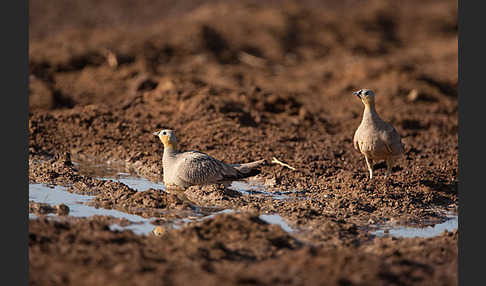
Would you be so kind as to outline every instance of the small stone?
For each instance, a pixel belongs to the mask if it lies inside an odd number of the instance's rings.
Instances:
[[[105,54],[106,60],[108,64],[111,68],[117,68],[118,66],[118,60],[116,55],[111,51],[107,50]]]
[[[35,214],[38,215],[44,215],[46,214],[55,212],[55,209],[49,205],[44,203],[41,203],[29,202],[29,210]]]
[[[166,229],[161,226],[157,226],[152,230],[154,231],[152,231],[154,235],[159,236],[163,235],[164,233],[165,235]]]
[[[56,214],[59,216],[63,216],[68,215],[70,210],[68,206],[64,204],[60,204],[56,206]]]
[[[117,265],[112,268],[113,273],[120,275],[128,271],[129,266],[127,264],[121,263]]]
[[[418,100],[419,98],[419,94],[418,90],[414,89],[412,89],[409,93],[407,97],[410,102],[414,102]]]
[[[163,92],[172,91],[176,89],[175,85],[173,81],[169,79],[163,79],[159,81],[159,84],[157,88],[158,91]]]

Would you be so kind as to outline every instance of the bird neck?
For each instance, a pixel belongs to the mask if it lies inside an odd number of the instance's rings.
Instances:
[[[363,114],[363,118],[362,121],[366,121],[370,120],[372,121],[375,119],[379,118],[379,117],[376,111],[374,102],[367,102],[364,104],[365,106]]]
[[[170,141],[165,144],[164,145],[164,154],[168,153],[167,154],[169,155],[177,153],[177,143],[172,141]]]
[[[375,102],[371,100],[366,102],[365,103],[365,110],[368,110],[370,112],[376,112],[375,107]]]

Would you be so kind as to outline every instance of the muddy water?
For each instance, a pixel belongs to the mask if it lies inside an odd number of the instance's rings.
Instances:
[[[113,216],[111,217],[126,219],[133,223],[130,225],[122,227],[114,224],[113,229],[125,230],[129,229],[138,234],[145,234],[151,232],[154,227],[150,220],[137,215],[133,215],[111,209],[96,208],[85,204],[93,199],[95,196],[79,195],[68,192],[65,187],[57,186],[51,188],[51,187],[41,184],[29,184],[29,200],[38,203],[45,203],[51,205],[57,205],[62,203],[68,206],[70,210],[68,215],[75,217],[88,217],[96,215],[107,216]],[[33,219],[37,216],[33,214],[29,214],[29,218]],[[55,216],[54,214],[50,214],[47,216]]]
[[[305,196],[293,197],[289,195],[294,193],[298,194],[301,192],[295,191],[287,192],[273,191],[269,191],[267,187],[261,182],[257,181],[233,181],[229,189],[237,191],[244,195],[271,197],[272,199],[279,200],[301,199]],[[97,177],[104,180],[111,180],[123,183],[133,189],[140,191],[144,191],[150,188],[165,190],[165,187],[162,183],[152,182],[144,178],[138,177],[127,173],[119,172],[115,174],[105,172],[100,168],[97,173],[95,172],[93,175],[105,174],[105,177]],[[214,218],[217,215],[227,213],[235,213],[235,210],[229,209],[218,210],[209,208],[196,207],[195,212],[193,216],[179,219],[166,226],[168,228],[178,229],[184,223]],[[258,217],[267,223],[279,225],[285,232],[293,232],[293,230],[279,214],[263,214]],[[88,169],[85,165],[83,168]],[[96,168],[91,170],[96,171]]]
[[[421,228],[409,226],[386,227],[382,227],[375,231],[371,232],[371,234],[381,237],[392,236],[392,237],[413,238],[418,237],[427,238],[437,236],[441,234],[445,231],[451,232],[458,228],[458,215],[449,214],[444,222],[440,223],[434,225]]]
[[[62,203],[68,206],[70,210],[69,215],[75,217],[88,217],[96,215],[107,216],[129,220],[132,224],[124,226],[116,224],[111,225],[110,230],[131,230],[137,234],[147,234],[153,231],[155,227],[152,223],[154,220],[141,217],[142,216],[133,215],[111,209],[96,208],[85,204],[93,199],[95,196],[81,195],[68,192],[65,187],[57,186],[52,187],[42,184],[35,184],[29,184],[29,200],[38,203],[43,203],[51,205],[57,205]],[[168,224],[164,225],[163,228],[174,229],[179,229],[183,224],[207,219],[211,219],[218,215],[237,212],[235,210],[227,209],[216,211],[208,215],[212,211],[208,208],[197,208],[192,215],[179,219],[174,220]],[[258,216],[265,222],[278,225],[284,230],[288,232],[294,231],[288,225],[283,218],[278,215],[272,214],[265,214]],[[127,181],[127,186],[130,182],[134,183],[130,187],[134,185],[141,186],[146,186],[145,180],[141,178],[134,177]],[[38,216],[32,213],[28,215],[30,219],[34,219]],[[55,217],[55,214],[48,214],[49,217]]]
[[[269,197],[276,200],[306,199],[306,196],[301,195],[303,192],[295,190],[295,191],[282,192],[277,190],[275,191],[269,191],[269,188],[262,183],[257,181],[233,181],[229,189],[237,191],[244,195],[259,196]],[[299,196],[290,196],[293,194],[297,194]]]
[[[110,230],[131,230],[137,234],[147,234],[153,231],[155,227],[153,223],[155,219],[148,219],[140,216],[128,214],[117,210],[97,208],[85,204],[92,200],[94,196],[74,194],[67,191],[65,187],[59,186],[49,186],[42,184],[29,184],[29,200],[38,203],[44,203],[54,206],[60,204],[64,204],[68,206],[70,210],[69,215],[75,217],[88,217],[96,215],[108,216],[130,220],[131,224],[122,226],[118,224],[111,225]],[[97,177],[104,180],[111,180],[120,182],[138,191],[144,191],[150,188],[165,190],[165,186],[160,183],[152,182],[146,179],[122,172],[118,172],[114,174],[113,170],[99,168],[94,174],[103,176],[105,177]],[[234,210],[195,206],[192,212],[183,214],[182,212],[178,214],[181,218],[173,219],[161,227],[168,229],[178,229],[187,223],[213,218],[218,215],[237,212]],[[246,194],[270,196],[276,200],[290,199],[287,195],[279,192],[268,192],[263,185],[239,181],[232,184],[230,188]],[[276,214],[263,214],[259,216],[265,222],[278,225],[284,230],[291,233],[293,230],[282,217]],[[38,216],[32,213],[28,215],[30,219],[34,219]],[[49,217],[55,217],[55,214],[48,214]]]
[[[127,172],[121,171],[124,165],[110,162],[103,162],[89,161],[85,160],[72,163],[74,164],[81,174],[105,180],[110,180],[122,183],[137,191],[144,191],[152,188],[154,189],[165,190],[165,186],[161,183],[152,181],[139,177]]]
[[[66,188],[58,186],[50,187],[40,184],[29,184],[29,200],[39,203],[46,203],[50,205],[65,204],[71,209],[69,215],[77,217],[87,217],[95,215],[105,215],[129,220],[132,224],[125,226],[115,224],[111,226],[111,230],[132,230],[135,234],[149,234],[155,227],[152,220],[110,209],[99,209],[85,204],[93,199],[93,196],[80,195],[67,192]],[[120,182],[137,191],[145,191],[151,188],[164,191],[166,187],[160,182],[154,182],[120,170],[120,166],[104,163],[78,162],[74,163],[84,175],[89,175],[99,179]],[[427,227],[421,228],[410,226],[395,226],[381,225],[375,230],[369,233],[380,237],[389,236],[406,238],[423,237],[433,237],[439,235],[445,230],[450,231],[457,229],[458,225],[457,215],[449,214],[444,222]],[[266,186],[261,182],[253,180],[249,181],[234,181],[229,188],[245,195],[269,197],[276,200],[297,200],[307,198],[299,191],[281,192]],[[193,210],[175,213],[175,219],[171,219],[165,222],[163,227],[167,229],[180,229],[184,224],[205,219],[211,219],[220,214],[237,212],[234,210],[208,207],[194,206]],[[259,218],[270,224],[278,224],[285,232],[296,233],[279,214],[261,214]],[[35,214],[29,214],[29,218],[35,218]]]
[[[272,214],[263,214],[259,216],[260,219],[270,224],[274,224],[278,225],[285,231],[290,233],[294,231],[280,215]]]
[[[118,173],[117,175],[113,176],[103,177],[99,177],[100,179],[107,180],[111,180],[113,181],[122,183],[137,191],[145,191],[151,188],[159,190],[165,190],[165,186],[161,183],[157,183],[125,173]]]
[[[132,223],[123,227],[118,224],[113,224],[111,227],[112,230],[131,230],[137,234],[147,234],[153,231],[155,227],[153,223],[156,219],[149,219],[136,215],[128,214],[117,210],[97,208],[85,204],[92,200],[94,196],[74,194],[67,191],[65,187],[59,186],[52,187],[42,184],[29,184],[29,201],[47,204],[54,206],[62,203],[68,206],[70,210],[69,215],[75,217],[88,217],[97,215],[106,216],[110,216],[116,218],[126,219]],[[206,218],[211,218],[218,214],[232,212],[232,210],[223,210],[215,208],[207,208],[195,207],[193,211],[178,212],[175,217],[179,217],[168,221],[164,226],[165,228],[176,229],[180,228],[184,224]],[[141,178],[133,178],[125,183],[131,187],[135,186],[147,186],[147,181]],[[33,219],[37,217],[35,214],[29,214],[29,218]],[[49,217],[56,217],[56,214],[48,214]],[[133,182],[133,184],[128,184],[129,182]]]

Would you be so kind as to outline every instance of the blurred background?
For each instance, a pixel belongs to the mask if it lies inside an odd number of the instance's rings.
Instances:
[[[163,81],[192,83],[196,87],[208,86],[233,90],[250,88],[269,93],[290,94],[303,103],[310,100],[309,113],[323,111],[324,106],[315,103],[325,95],[330,99],[357,88],[375,88],[378,94],[393,95],[408,95],[413,88],[419,90],[422,97],[431,100],[441,94],[457,96],[457,1],[440,1],[434,0],[397,2],[381,0],[359,1],[355,0],[333,1],[206,1],[192,0],[170,1],[133,0],[111,1],[50,1],[30,0],[30,70],[35,79],[31,78],[31,108],[44,108],[71,107],[77,104],[87,104],[104,101],[108,96],[113,103],[138,88],[150,90]],[[152,84],[139,78],[142,74],[151,77]],[[142,87],[132,87],[141,81],[146,84]],[[170,84],[163,85],[169,90]]]

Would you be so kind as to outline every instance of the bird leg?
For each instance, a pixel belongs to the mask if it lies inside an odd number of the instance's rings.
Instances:
[[[369,180],[371,180],[373,176],[373,171],[372,160],[370,159],[365,155],[365,158],[366,162],[369,172]]]
[[[393,161],[392,160],[388,158],[387,160],[386,158],[387,170],[385,176],[386,177],[390,176],[391,175],[391,171],[393,163]]]

